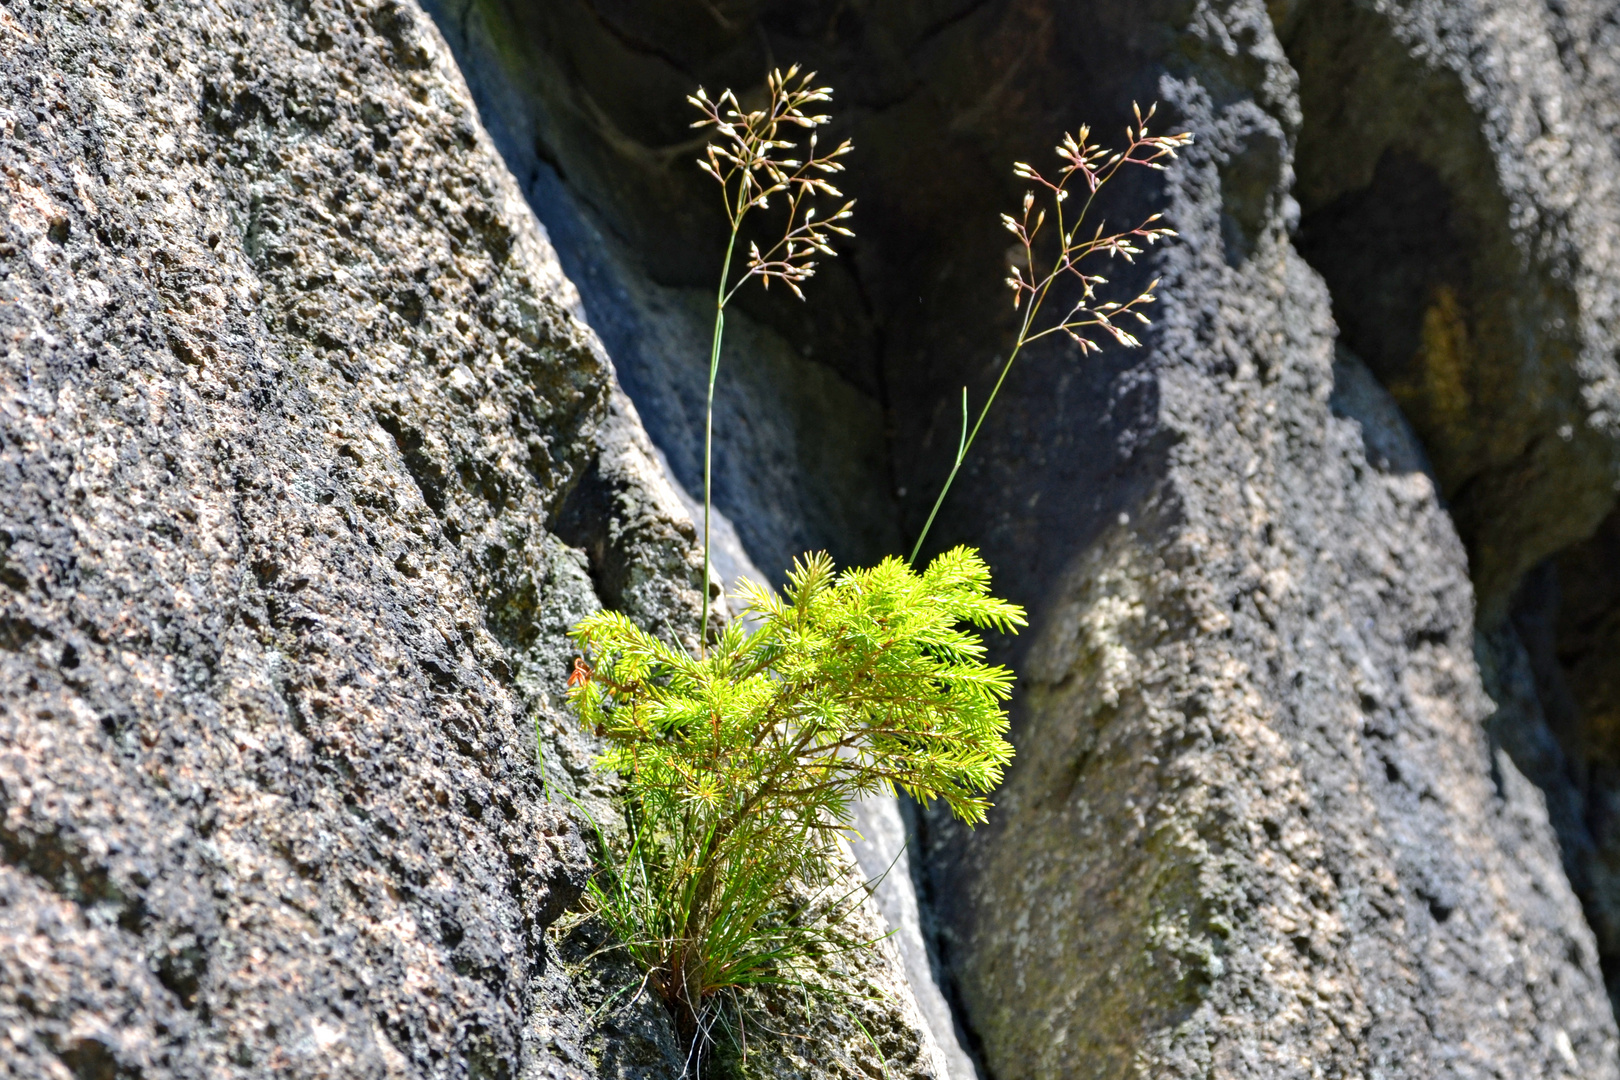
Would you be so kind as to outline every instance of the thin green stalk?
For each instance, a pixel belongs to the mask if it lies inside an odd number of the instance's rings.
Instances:
[[[1044,293],[1038,298],[1032,297],[1016,343],[977,419],[970,432],[967,426],[967,410],[966,387],[963,392],[963,434],[959,441],[959,448],[951,469],[911,552],[907,560],[908,564],[914,564],[925,540],[958,472],[1011,368],[1023,346],[1040,299],[1044,299]]]
[[[716,315],[712,341],[706,403],[703,488],[704,493],[703,548],[702,617],[699,636],[700,658],[706,656],[707,632],[710,611],[712,486],[711,481],[713,404],[724,326],[724,308],[727,298],[726,288],[740,221],[739,215],[733,225],[722,267],[716,302]]]
[[[1128,303],[1091,304],[1092,285],[1106,283],[1102,277],[1086,278],[1079,263],[1099,252],[1130,259],[1143,251],[1136,239],[1150,244],[1175,234],[1173,230],[1151,224],[1161,216],[1155,213],[1134,229],[1104,237],[1100,225],[1092,240],[1075,239],[1099,192],[1127,163],[1163,170],[1157,159],[1175,156],[1175,148],[1191,143],[1192,134],[1148,137],[1145,120],[1138,109],[1135,129],[1127,127],[1130,147],[1113,155],[1089,142],[1089,127],[1082,127],[1075,138],[1067,136],[1057,152],[1067,162],[1057,183],[1046,180],[1034,167],[1022,162],[1015,164],[1015,176],[1041,184],[1052,193],[1059,252],[1044,279],[1036,279],[1035,239],[1047,217],[1044,207],[1030,223],[1035,199],[1033,189],[1024,195],[1022,223],[1009,214],[1002,214],[1003,223],[1021,240],[1026,259],[1023,269],[1030,275],[1027,282],[1016,265],[1006,282],[1015,289],[1015,304],[1024,303],[1024,315],[1016,343],[972,429],[968,430],[965,387],[963,430],[955,460],[908,559],[913,565],[961,466],[1014,362],[1026,344],[1062,330],[1080,345],[1082,353],[1099,349],[1096,343],[1078,332],[1085,327],[1102,327],[1122,344],[1133,347],[1140,343],[1109,321],[1129,313],[1147,323],[1138,308],[1155,300],[1151,293],[1157,281]],[[1065,274],[1078,278],[1084,293],[1072,309],[1049,327],[1031,335],[1034,318],[1057,280]],[[1067,183],[1076,174],[1084,175],[1088,190],[1072,232],[1065,227],[1064,202],[1068,194]],[[1142,147],[1151,152],[1143,158],[1135,155]]]

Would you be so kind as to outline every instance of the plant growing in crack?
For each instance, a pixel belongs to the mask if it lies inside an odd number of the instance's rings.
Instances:
[[[807,907],[793,902],[790,885],[835,891],[846,879],[838,841],[849,827],[851,802],[872,793],[902,789],[920,799],[939,798],[969,824],[982,821],[1012,748],[1003,738],[1012,672],[983,664],[984,644],[967,626],[1010,632],[1024,623],[1020,608],[989,596],[989,571],[975,553],[961,547],[940,557],[919,574],[896,557],[871,568],[837,573],[824,553],[799,560],[781,596],[757,584],[743,586],[754,632],[733,621],[701,658],[646,633],[618,613],[603,611],[579,623],[574,639],[599,662],[571,695],[578,716],[609,742],[600,763],[625,778],[629,839],[591,886],[596,908],[647,975],[647,982],[669,1006],[689,1047],[706,1038],[706,1006],[727,988],[800,984],[800,962],[863,945],[840,930],[841,898]]]
[[[589,888],[596,911],[669,1008],[697,1071],[725,994],[753,986],[805,986],[806,964],[866,945],[841,926],[854,896],[839,841],[851,829],[851,804],[865,795],[903,791],[924,803],[938,799],[969,826],[982,822],[1013,750],[1005,738],[1012,672],[986,663],[982,630],[1013,634],[1026,623],[1022,608],[991,596],[989,568],[975,550],[959,546],[915,568],[924,538],[1020,348],[1062,331],[1090,352],[1098,347],[1086,334],[1099,329],[1128,347],[1139,343],[1119,323],[1153,301],[1152,286],[1125,304],[1097,299],[1105,280],[1080,265],[1094,256],[1131,258],[1171,232],[1150,220],[1122,234],[1078,232],[1094,195],[1126,164],[1158,167],[1188,136],[1150,136],[1139,114],[1125,151],[1111,155],[1089,143],[1085,128],[1057,148],[1065,163],[1055,181],[1020,163],[1016,174],[1042,187],[1055,206],[1055,255],[1041,254],[1047,217],[1026,194],[1022,218],[1003,217],[1021,241],[1025,259],[1009,280],[1021,322],[1016,345],[970,432],[964,389],[962,434],[955,464],[910,558],[838,573],[825,553],[798,559],[782,593],[746,581],[740,588],[744,619],[710,634],[709,611],[712,420],[726,305],[751,278],[782,283],[798,296],[837,235],[849,237],[853,200],[818,218],[818,199],[844,199],[832,182],[851,143],[818,153],[816,130],[830,118],[806,111],[832,97],[795,68],[770,74],[765,107],[746,112],[729,89],[713,100],[700,90],[690,98],[716,136],[698,165],[723,188],[730,233],[717,291],[705,421],[703,622],[696,654],[647,633],[616,612],[602,611],[581,621],[570,634],[583,654],[569,680],[569,698],[580,720],[608,743],[599,763],[623,777],[627,829],[622,840],[601,840],[601,865]],[[732,281],[732,265],[745,220],[777,200],[786,222],[769,248],[750,240],[743,272]],[[1060,318],[1039,325],[1041,308],[1062,281],[1072,282],[1079,296]],[[1087,198],[1067,223],[1063,210],[1072,185]],[[808,132],[803,150],[788,136]]]

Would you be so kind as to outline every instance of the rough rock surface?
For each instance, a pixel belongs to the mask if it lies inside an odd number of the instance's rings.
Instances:
[[[1549,815],[1558,832],[1564,865],[1596,936],[1611,997],[1620,998],[1620,770],[1620,578],[1620,515],[1610,514],[1593,537],[1562,552],[1527,574],[1508,617],[1482,635],[1479,651],[1489,690],[1500,706],[1492,721],[1492,734],[1521,763],[1526,774],[1547,792]]]
[[[695,632],[699,570],[690,523],[538,225],[490,145],[441,38],[415,5],[384,0],[145,3],[105,0],[10,0],[0,5],[0,961],[0,1065],[9,1075],[51,1077],[397,1076],[552,1077],[680,1074],[667,1017],[579,935],[546,935],[581,891],[588,859],[573,818],[546,797],[545,782],[605,808],[603,783],[555,700],[569,658],[562,630],[603,601],[677,637]],[[939,1073],[892,955],[874,953],[845,975],[865,996],[838,1018],[800,1018],[820,1074]]]
[[[931,543],[977,542],[1034,623],[1000,651],[1023,675],[1013,717],[1020,754],[990,825],[970,835],[924,813],[910,848],[944,993],[985,1076],[1618,1077],[1620,1057],[1599,958],[1620,964],[1620,752],[1615,741],[1615,499],[1619,17],[1591,0],[1234,0],[1076,5],[1047,0],[442,0],[434,5],[516,180],[503,169],[442,39],[414,4],[397,0],[2,0],[0,21],[0,1061],[21,1076],[678,1076],[667,1020],[582,923],[548,931],[580,889],[586,851],[545,784],[609,815],[611,793],[556,701],[570,621],[606,602],[675,637],[695,633],[698,582],[689,512],[659,461],[693,489],[703,331],[717,215],[680,101],[694,83],[752,89],[768,64],[802,58],[839,88],[862,238],[815,282],[811,305],[751,296],[726,359],[719,496],[748,558],[773,574],[806,546],[858,561],[891,550],[921,521],[954,440],[959,386],[983,394],[1008,330],[996,212],[1022,194],[1006,170],[1085,118],[1113,131],[1132,99],[1157,100],[1199,143],[1160,183],[1138,182],[1107,213],[1163,208],[1183,239],[1120,283],[1166,277],[1149,348],[1082,362],[1059,347],[1023,359]],[[855,995],[843,1011],[782,1002],[739,1070],[803,1076],[952,1073],[886,949],[827,974]]]
[[[1022,360],[933,541],[982,544],[1004,588],[1036,614],[1030,633],[1004,650],[1025,678],[1014,714],[1020,756],[990,826],[971,836],[926,816],[915,849],[952,999],[989,1076],[1620,1076],[1596,944],[1560,862],[1587,823],[1527,668],[1509,671],[1499,642],[1523,574],[1592,531],[1612,506],[1616,462],[1614,14],[1603,5],[1307,0],[1071,5],[1047,2],[635,3],[447,0],[436,7],[517,174],[580,284],[586,316],[639,343],[673,340],[681,319],[648,297],[699,286],[719,256],[680,101],[693,84],[753,88],[767,65],[802,59],[838,88],[841,121],[858,145],[847,187],[860,198],[859,242],[823,276],[805,310],[759,300],[749,317],[882,407],[890,455],[844,498],[887,489],[904,528],[916,529],[954,442],[958,386],[984,393],[1007,334],[997,213],[1021,194],[1005,170],[1085,119],[1111,132],[1134,99],[1157,100],[1200,140],[1160,189],[1145,183],[1107,209],[1118,215],[1161,207],[1184,237],[1134,280],[1162,272],[1165,299],[1149,349],[1081,363],[1059,348]],[[626,384],[672,459],[693,443],[692,363],[676,347],[642,350],[645,371]],[[761,566],[818,523],[781,522],[782,504],[734,487],[725,506]],[[815,460],[798,483],[827,497]],[[772,378],[826,379],[776,364]]]
[[[1594,35],[1614,14],[1605,4],[1528,5],[1483,3],[1379,5],[1331,0],[1293,5],[1278,27],[1299,76],[1303,118],[1297,156],[1301,250],[1327,280],[1342,337],[1389,387],[1429,450],[1444,494],[1466,544],[1485,622],[1496,622],[1520,576],[1544,557],[1589,535],[1614,501],[1613,481],[1620,461],[1620,393],[1616,363],[1620,317],[1620,209],[1612,64]]]
[[[1563,91],[1564,122],[1578,129],[1591,89],[1555,66],[1533,16],[1461,5],[1354,6],[1355,26],[1322,57],[1310,52],[1306,26],[1333,6],[1304,4],[1273,31],[1256,7],[1203,8],[1166,64],[1163,93],[1205,140],[1169,180],[1166,213],[1184,235],[1160,263],[1167,280],[1158,358],[1134,374],[1157,400],[1141,427],[1116,423],[1103,443],[1141,486],[1071,563],[1043,578],[1048,598],[1028,656],[1020,744],[1033,750],[1003,791],[1002,817],[971,840],[941,837],[937,864],[963,992],[991,1058],[1015,1062],[1012,1075],[1052,1074],[1068,1068],[1051,1044],[1063,1035],[1089,1050],[1101,1073],[1307,1075],[1614,1075],[1614,1023],[1602,1006],[1594,944],[1563,881],[1540,795],[1480,729],[1492,710],[1475,673],[1472,571],[1487,602],[1499,607],[1517,572],[1597,523],[1613,484],[1610,214],[1601,208],[1561,230],[1531,212],[1615,174],[1613,155],[1551,132],[1531,156],[1493,134],[1553,86]],[[1574,343],[1563,350],[1522,334],[1497,370],[1488,356],[1455,359],[1481,385],[1517,371],[1522,383],[1475,398],[1499,446],[1461,478],[1445,444],[1427,445],[1473,555],[1466,561],[1452,521],[1413,448],[1374,468],[1360,432],[1331,418],[1333,311],[1356,303],[1330,269],[1326,291],[1286,238],[1300,197],[1306,254],[1330,268],[1348,240],[1312,232],[1309,145],[1351,139],[1342,119],[1312,115],[1314,104],[1380,94],[1329,65],[1360,49],[1400,53],[1411,67],[1476,90],[1461,118],[1492,151],[1472,165],[1476,182],[1501,184],[1516,215],[1494,223],[1519,241],[1516,285],[1531,306],[1542,295],[1540,255],[1570,279],[1565,326],[1538,310],[1525,318]],[[1052,534],[1026,526],[997,534],[1000,557],[1014,564],[1048,557],[1036,547]],[[989,455],[977,498],[1033,496]],[[1424,436],[1430,423],[1379,357],[1366,357]],[[1111,914],[1077,924],[1033,917],[1054,907]],[[1506,301],[1478,295],[1457,303],[1474,318],[1490,318]],[[1060,978],[1028,978],[1074,957]],[[1289,164],[1296,139],[1302,164],[1296,185]],[[1012,886],[1015,865],[1036,869]],[[1379,235],[1359,221],[1353,239]],[[1011,1000],[991,987],[1022,986]]]
[[[1301,248],[1326,277],[1343,337],[1388,385],[1421,437],[1468,551],[1480,607],[1476,653],[1495,709],[1490,733],[1545,793],[1567,870],[1595,931],[1612,992],[1620,959],[1611,813],[1616,781],[1607,765],[1620,746],[1605,729],[1602,684],[1615,663],[1601,646],[1603,617],[1615,606],[1602,555],[1610,526],[1584,541],[1613,503],[1615,484],[1616,321],[1620,306],[1620,230],[1616,213],[1615,14],[1611,5],[1364,5],[1329,3],[1294,6],[1280,26],[1300,79],[1305,119],[1298,152]]]

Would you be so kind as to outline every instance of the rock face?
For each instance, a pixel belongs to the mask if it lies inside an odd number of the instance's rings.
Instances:
[[[547,783],[603,810],[604,785],[554,697],[568,668],[564,629],[604,600],[677,637],[696,632],[699,567],[690,523],[538,225],[490,145],[441,38],[417,7],[398,3],[144,3],[14,0],[0,6],[0,327],[0,696],[0,1059],[9,1075],[51,1077],[679,1075],[683,1063],[662,1010],[631,991],[636,976],[588,956],[590,943],[546,930],[579,897],[589,865],[575,818],[547,796]],[[909,1076],[939,1073],[891,953],[856,961],[846,979],[865,988],[840,1017],[796,1020],[817,1047],[818,1075],[890,1066]]]
[[[1615,464],[1616,150],[1614,15],[1602,5],[1563,5],[1545,12],[1487,5],[1452,10],[1436,4],[1377,10],[1346,4],[1300,5],[1283,23],[1284,40],[1299,71],[1306,121],[1299,145],[1300,247],[1327,278],[1344,342],[1363,356],[1392,391],[1422,438],[1468,551],[1480,608],[1476,653],[1496,708],[1490,734],[1545,792],[1565,865],[1596,933],[1612,991],[1619,955],[1609,802],[1615,784],[1606,765],[1619,745],[1604,731],[1609,660],[1599,644],[1614,597],[1602,556],[1612,524],[1586,540],[1613,503]]]
[[[1596,943],[1581,911],[1608,926],[1595,808],[1610,788],[1572,776],[1609,760],[1596,703],[1579,759],[1552,728],[1519,634],[1524,575],[1557,551],[1561,575],[1613,504],[1615,442],[1613,14],[1597,5],[1333,2],[1066,5],[1036,2],[629,4],[444,0],[434,9],[521,184],[558,241],[560,255],[678,477],[694,445],[701,316],[668,300],[698,294],[717,261],[715,217],[679,103],[693,85],[753,87],[766,66],[800,59],[833,84],[848,133],[861,240],[820,278],[806,307],[754,302],[755,341],[728,360],[734,415],[721,453],[747,458],[765,431],[803,430],[792,402],[827,401],[828,372],[881,409],[889,454],[880,469],[854,448],[871,422],[834,404],[853,436],[841,460],[809,459],[787,489],[840,507],[811,521],[782,521],[783,499],[722,483],[719,498],[759,565],[779,571],[786,542],[829,530],[840,558],[865,559],[883,535],[842,525],[879,510],[915,531],[954,444],[958,386],[984,393],[1008,338],[997,213],[1022,193],[1006,170],[1084,119],[1113,131],[1133,99],[1156,100],[1200,142],[1164,180],[1120,195],[1110,214],[1163,209],[1183,238],[1139,274],[1165,276],[1159,326],[1146,351],[1084,362],[1058,348],[1023,359],[932,543],[980,543],[1008,592],[1035,612],[1031,633],[1003,650],[1024,676],[1014,720],[1020,755],[990,826],[970,835],[925,814],[911,852],[957,1016],[989,1076],[1616,1075],[1620,1070]],[[1557,624],[1571,682],[1602,698],[1606,601],[1577,630]]]
[[[680,102],[696,83],[753,90],[769,64],[803,59],[838,88],[861,239],[812,283],[810,304],[753,295],[734,318],[723,383],[717,497],[739,540],[725,564],[776,573],[806,547],[858,562],[898,549],[926,512],[955,441],[959,387],[983,395],[1009,340],[998,213],[1023,194],[1010,169],[1086,119],[1112,132],[1139,98],[1199,137],[1181,163],[1112,197],[1111,217],[1162,209],[1183,237],[1118,283],[1165,279],[1148,348],[1083,360],[1056,346],[1021,359],[930,544],[978,543],[1033,625],[998,651],[1019,670],[1014,764],[990,825],[968,834],[929,812],[911,815],[911,896],[884,903],[941,984],[917,1009],[891,947],[833,974],[857,994],[846,1011],[785,1005],[740,1073],[939,1076],[1123,1076],[1620,1077],[1620,1053],[1600,962],[1620,971],[1620,743],[1616,743],[1616,293],[1617,17],[1583,0],[1542,8],[1481,0],[1203,0],[1185,4],[844,0],[436,0],[429,14],[402,0],[0,0],[0,696],[0,1061],[19,1076],[680,1076],[667,1020],[581,924],[548,930],[579,895],[588,863],[577,820],[549,792],[611,815],[611,790],[557,701],[572,620],[605,602],[676,638],[695,634],[700,574],[683,486],[696,489],[707,302],[720,218]],[[967,1054],[933,1044],[947,1002]]]

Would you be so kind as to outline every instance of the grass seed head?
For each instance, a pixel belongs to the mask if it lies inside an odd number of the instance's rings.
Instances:
[[[1140,347],[1140,341],[1113,324],[1112,317],[1128,312],[1146,325],[1152,324],[1138,309],[1153,303],[1157,281],[1128,301],[1095,302],[1095,287],[1107,283],[1103,276],[1085,273],[1081,265],[1095,258],[1119,258],[1131,263],[1147,247],[1178,234],[1160,223],[1162,214],[1153,213],[1132,229],[1104,235],[1105,223],[1099,222],[1089,240],[1079,230],[1097,192],[1127,165],[1162,170],[1165,162],[1193,140],[1191,133],[1151,136],[1146,123],[1156,114],[1156,104],[1144,112],[1133,103],[1134,125],[1126,125],[1127,147],[1113,151],[1092,143],[1088,124],[1065,136],[1054,150],[1062,163],[1055,177],[1049,178],[1027,162],[1015,162],[1013,172],[1018,179],[1035,182],[1051,201],[1062,225],[1062,210],[1074,180],[1085,185],[1085,197],[1078,220],[1059,228],[1056,249],[1043,261],[1036,250],[1037,236],[1047,210],[1036,211],[1033,227],[1028,226],[1036,192],[1024,194],[1022,222],[1004,213],[1002,223],[1019,237],[1025,247],[1025,265],[1031,268],[1028,280],[1021,275],[1007,280],[1015,295],[1014,308],[1026,312],[1017,346],[1053,333],[1062,333],[1080,346],[1083,355],[1098,350],[1098,343],[1087,335],[1096,329],[1125,347]],[[1062,315],[1043,323],[1036,319],[1043,302],[1056,284],[1071,277],[1080,283],[1080,297]],[[1037,264],[1046,266],[1044,274],[1034,271]]]
[[[788,213],[778,240],[763,249],[752,243],[742,277],[724,294],[721,304],[750,278],[758,278],[767,289],[773,279],[783,282],[799,299],[804,297],[799,285],[815,275],[814,253],[836,256],[831,236],[854,237],[852,229],[832,223],[850,218],[855,203],[850,199],[831,217],[817,217],[815,199],[844,197],[840,189],[821,177],[844,170],[838,159],[854,149],[847,138],[829,153],[818,153],[818,128],[831,122],[831,115],[805,113],[806,106],[832,100],[831,87],[811,87],[815,72],[801,74],[798,64],[771,71],[766,81],[769,99],[765,107],[742,115],[736,106],[736,95],[728,89],[714,101],[701,88],[687,100],[704,114],[693,127],[714,127],[718,140],[709,144],[698,167],[722,186],[729,221],[734,235],[751,210],[769,211],[774,196],[786,199]],[[802,155],[794,154],[800,144],[782,135],[784,126],[809,130]]]

